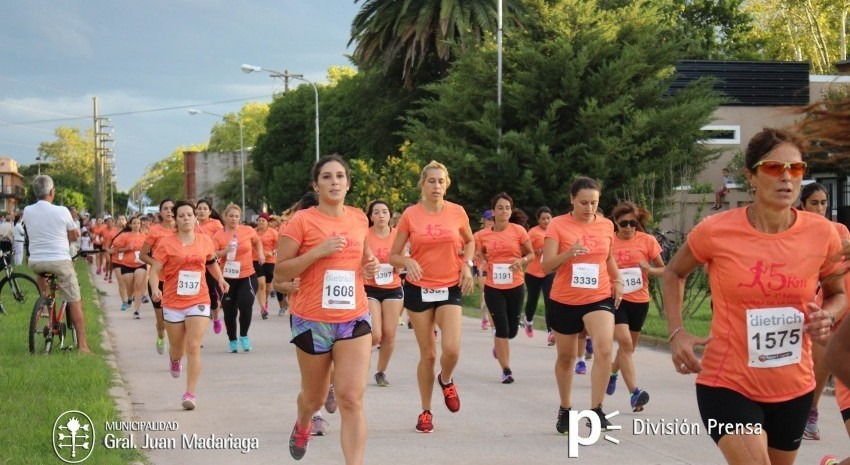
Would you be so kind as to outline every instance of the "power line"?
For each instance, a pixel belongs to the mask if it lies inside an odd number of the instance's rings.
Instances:
[[[99,116],[107,117],[123,116],[159,112],[208,106],[259,99],[263,98],[267,98],[267,94],[261,96],[243,97],[241,98],[196,104],[191,104],[166,107],[142,110],[137,110],[104,114]],[[42,124],[67,121],[82,120],[90,119],[91,115],[43,120],[28,121],[15,123],[7,122],[4,124],[13,125],[23,125]]]

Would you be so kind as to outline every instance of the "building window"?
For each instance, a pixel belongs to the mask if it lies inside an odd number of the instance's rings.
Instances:
[[[708,125],[701,128],[705,138],[700,142],[707,144],[718,145],[740,145],[740,125]]]

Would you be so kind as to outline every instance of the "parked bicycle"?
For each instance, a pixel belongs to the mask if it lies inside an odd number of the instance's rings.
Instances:
[[[25,304],[31,298],[38,298],[39,292],[37,283],[33,277],[24,273],[15,271],[13,264],[12,254],[6,253],[0,253],[0,263],[2,279],[0,279],[0,298],[5,298],[10,295],[14,301],[20,304]],[[0,313],[7,314],[5,307],[0,300]]]
[[[671,230],[663,231],[659,229],[654,231],[653,235],[657,240],[662,249],[661,256],[665,263],[669,263],[670,260],[685,241],[685,236],[682,232],[675,230]]]
[[[57,305],[57,292],[59,288],[56,276],[51,273],[40,274],[47,279],[47,289],[44,295],[39,295],[32,311],[29,328],[29,350],[31,354],[41,353],[48,354],[57,344],[60,350],[71,350],[77,346],[77,334],[67,310],[67,301]],[[100,252],[93,250],[80,250],[71,260]],[[65,342],[69,332],[71,337],[71,344],[66,346]]]

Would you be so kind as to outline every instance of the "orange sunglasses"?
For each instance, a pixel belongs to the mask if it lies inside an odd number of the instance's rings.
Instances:
[[[763,173],[777,177],[781,176],[786,169],[792,177],[800,177],[804,175],[807,166],[807,162],[785,162],[773,160],[763,160],[753,164],[753,169],[760,168]]]

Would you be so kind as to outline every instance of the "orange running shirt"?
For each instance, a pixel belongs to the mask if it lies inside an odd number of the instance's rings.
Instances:
[[[102,235],[102,231],[107,227],[104,225],[95,225],[91,227],[92,237],[93,244],[98,245],[103,244]]]
[[[235,262],[240,264],[238,278],[227,278],[230,279],[241,279],[249,277],[255,273],[253,265],[253,258],[254,252],[253,239],[258,238],[255,230],[249,226],[243,225],[238,225],[236,231],[229,233],[223,228],[214,235],[212,241],[217,250],[222,250],[227,248],[233,239],[234,234],[236,235],[237,247]],[[219,261],[223,271],[227,264],[226,253]]]
[[[526,271],[529,275],[541,278],[545,277],[542,267],[542,251],[545,239],[546,231],[538,225],[532,228],[528,231],[528,235],[535,253],[535,259],[530,262],[527,266]]]
[[[487,269],[486,286],[496,289],[513,289],[524,284],[524,276],[521,270],[509,270],[509,266],[517,259],[523,256],[522,245],[529,240],[529,235],[521,225],[509,223],[505,230],[497,232],[491,229],[484,230],[479,237],[483,253],[487,260]],[[506,277],[511,277],[508,283]]]
[[[212,241],[206,236],[196,233],[194,241],[191,245],[184,245],[177,235],[166,236],[159,240],[154,252],[154,258],[163,265],[160,278],[163,283],[162,307],[177,310],[183,310],[199,304],[210,304],[210,299],[205,277],[206,263],[212,256],[214,252]],[[181,293],[192,295],[179,295]]]
[[[137,252],[139,252],[144,243],[146,235],[140,233],[134,234],[131,232],[126,232],[119,235],[113,240],[113,249],[130,247],[130,249],[117,254],[122,257],[116,262],[112,262],[125,266],[133,268],[144,266],[144,263],[136,262]]]
[[[396,228],[391,228],[387,237],[382,239],[370,228],[367,237],[367,243],[373,253],[378,259],[381,264],[381,269],[375,278],[369,278],[364,281],[366,285],[386,289],[394,289],[401,286],[401,280],[396,270],[389,263],[389,253],[398,231]],[[376,278],[385,283],[383,284],[376,284]],[[389,278],[390,282],[386,282]]]
[[[563,304],[572,305],[582,305],[597,302],[612,296],[611,282],[608,274],[607,261],[615,234],[612,222],[598,213],[592,223],[577,222],[570,213],[554,217],[546,231],[546,237],[558,241],[558,255],[569,249],[578,241],[589,251],[585,254],[568,260],[558,268],[550,294],[551,299]]]
[[[265,258],[265,263],[274,264],[278,246],[279,235],[278,231],[268,227],[263,234],[257,233],[260,241],[262,245]],[[254,250],[252,256],[254,261],[258,261],[256,250]]]
[[[649,263],[661,254],[662,249],[655,237],[637,230],[633,239],[624,240],[615,235],[613,245],[613,253],[624,282],[624,289],[623,300],[635,303],[645,303],[650,301],[649,288],[649,274],[639,266],[642,261]],[[637,290],[633,289],[640,286]]]
[[[103,245],[105,249],[111,247],[112,243],[115,238],[122,231],[119,229],[114,227],[112,228],[103,228],[101,233],[103,238]],[[117,252],[113,251],[110,256],[113,264],[117,262]]]
[[[345,206],[344,214],[339,217],[332,217],[322,214],[316,207],[298,211],[288,222],[283,235],[299,244],[298,257],[320,245],[327,239],[334,236],[343,236],[347,239],[346,248],[331,255],[317,260],[300,275],[300,290],[290,295],[290,307],[293,314],[307,320],[331,323],[341,323],[351,321],[362,316],[368,312],[367,299],[363,283],[362,270],[363,251],[368,231],[368,219],[363,212],[353,207]],[[353,276],[353,290],[351,284]]]
[[[151,246],[151,250],[152,252],[159,240],[165,237],[172,236],[176,234],[176,230],[172,228],[166,228],[159,224],[152,224],[149,228],[145,241],[145,243]]]
[[[198,224],[196,228],[196,232],[200,232],[206,235],[211,238],[220,230],[224,227],[220,220],[209,218],[208,219]]]
[[[797,219],[789,229],[777,234],[766,234],[755,229],[747,220],[747,208],[739,208],[707,217],[689,233],[686,244],[697,261],[706,263],[714,308],[710,331],[713,340],[706,347],[702,360],[703,371],[697,376],[696,383],[708,386],[728,388],[759,402],[784,402],[809,392],[815,387],[810,339],[802,330],[807,303],[813,301],[819,278],[833,271],[836,266],[830,259],[840,251],[841,245],[835,228],[822,216],[797,210]]]
[[[475,246],[475,252],[473,261],[473,265],[477,267],[480,266],[480,262],[479,255],[481,251],[480,235],[486,230],[482,229],[473,233],[473,239]],[[483,269],[478,271],[484,271]]]
[[[419,282],[411,282],[417,286],[432,289],[456,286],[460,281],[461,259],[457,252],[461,229],[469,228],[469,220],[464,209],[459,205],[446,201],[443,210],[438,213],[428,213],[420,203],[406,209],[399,222],[398,229],[408,234],[408,240],[411,246],[410,255],[420,265],[423,275]]]

